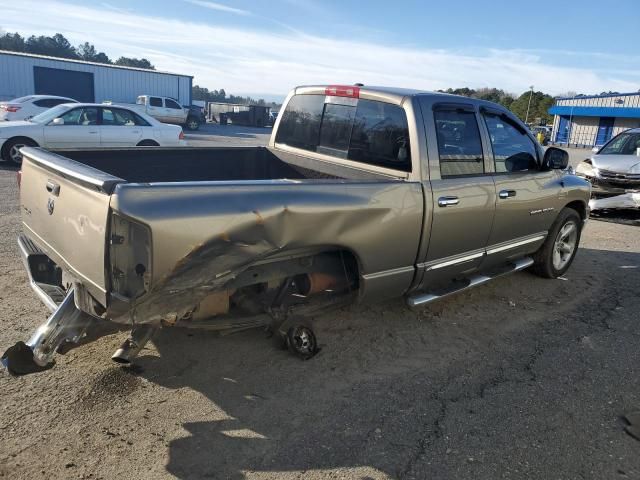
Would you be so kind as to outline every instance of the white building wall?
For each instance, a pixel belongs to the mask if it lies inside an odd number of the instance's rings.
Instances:
[[[172,97],[178,99],[181,104],[189,104],[191,97],[191,77],[167,73],[123,68],[117,68],[81,62],[57,60],[35,56],[26,56],[0,53],[0,100],[6,100],[35,93],[34,78],[34,66],[93,73],[95,101],[100,102],[107,100],[122,102],[133,103],[138,95],[146,94]]]
[[[630,128],[636,128],[640,127],[640,119],[624,118],[616,118],[614,123],[613,136],[614,136]]]

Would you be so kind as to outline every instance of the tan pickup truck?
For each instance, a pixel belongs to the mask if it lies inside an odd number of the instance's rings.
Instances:
[[[6,351],[2,362],[16,375],[50,367],[54,355],[110,332],[110,326],[131,329],[133,334],[112,357],[118,362],[130,362],[157,328],[175,326],[215,330],[266,327],[295,353],[310,358],[318,349],[311,319],[337,305],[402,297],[414,308],[526,267],[549,279],[561,275],[569,268],[578,248],[582,226],[588,217],[589,182],[565,171],[569,155],[555,147],[543,151],[520,120],[497,104],[455,96],[410,90],[356,86],[307,86],[294,89],[284,103],[268,147],[44,151],[36,148],[23,148],[21,199],[24,234],[18,239],[33,288],[54,313],[27,343],[20,342]]]

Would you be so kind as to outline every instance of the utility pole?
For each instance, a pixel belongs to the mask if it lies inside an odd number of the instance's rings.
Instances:
[[[528,103],[528,106],[526,114],[525,123],[526,124],[528,125],[528,119],[530,108],[532,97],[534,88],[533,84],[531,87],[530,85],[530,95]]]

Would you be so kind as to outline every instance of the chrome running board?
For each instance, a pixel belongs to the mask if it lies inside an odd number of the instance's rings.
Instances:
[[[503,271],[494,275],[474,275],[465,280],[461,286],[434,293],[427,292],[415,294],[406,298],[407,303],[410,308],[418,307],[449,296],[469,289],[485,283],[496,278],[516,272],[527,268],[534,263],[532,257],[524,257],[511,263],[511,267],[508,271]]]

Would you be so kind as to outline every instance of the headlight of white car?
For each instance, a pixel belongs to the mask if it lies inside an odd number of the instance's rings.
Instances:
[[[631,167],[629,171],[629,173],[636,174],[640,174],[640,162]]]

